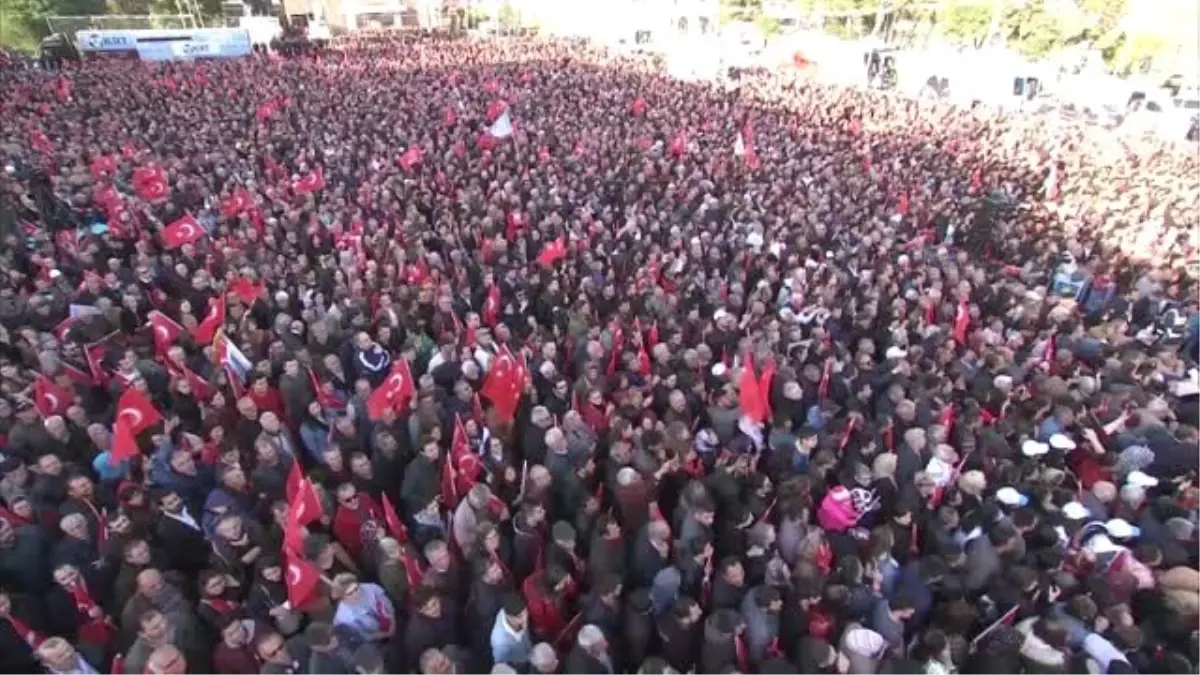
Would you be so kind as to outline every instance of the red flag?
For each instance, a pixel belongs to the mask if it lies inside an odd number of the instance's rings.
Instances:
[[[457,121],[457,115],[454,107],[450,105],[446,105],[443,109],[443,124],[447,127],[453,127]]]
[[[147,396],[138,389],[130,387],[123,392],[117,404],[116,418],[126,420],[133,434],[138,435],[156,423],[162,421],[162,416]]]
[[[422,161],[422,153],[419,147],[414,145],[407,148],[399,159],[400,166],[406,171],[411,169]]]
[[[459,496],[457,488],[457,474],[454,464],[454,458],[448,455],[442,465],[441,476],[441,490],[442,504],[450,511],[456,508],[458,504]]]
[[[124,675],[125,669],[123,654],[118,654],[113,657],[110,667],[110,673],[113,675]]]
[[[246,305],[251,305],[266,292],[266,285],[264,281],[253,282],[246,278],[239,276],[233,283],[229,285],[228,291],[234,294]]]
[[[967,333],[970,322],[970,315],[966,299],[961,299],[958,305],[954,319],[953,332],[953,337],[956,342],[961,345],[965,344],[967,339]]]
[[[394,409],[406,404],[413,394],[414,386],[412,375],[406,361],[401,358],[394,362],[388,377],[379,387],[374,390],[368,398],[366,405],[368,413],[371,419],[377,419],[388,409]]]
[[[538,263],[547,268],[551,267],[560,260],[564,259],[567,254],[567,249],[564,237],[560,236],[555,240],[545,245],[537,258]]]
[[[381,504],[385,522],[392,536],[402,545],[408,543],[408,535],[406,527],[397,514],[391,501],[386,492],[381,494]]]
[[[323,505],[312,483],[307,479],[302,479],[296,493],[295,499],[291,501],[289,515],[302,527],[320,519],[324,514]],[[299,463],[294,461],[294,465]]]
[[[226,302],[224,294],[216,296],[210,300],[208,310],[204,318],[192,330],[192,337],[199,345],[206,345],[212,342],[217,331],[223,326],[226,316]]]
[[[345,408],[345,403],[331,393],[326,391],[323,383],[310,366],[308,369],[309,380],[314,392],[316,399],[321,405],[324,408],[332,410],[340,410]]]
[[[495,122],[503,113],[508,108],[508,104],[503,100],[497,99],[490,102],[487,107],[485,112],[488,122]]]
[[[763,397],[760,390],[760,383],[754,372],[753,362],[750,353],[746,352],[743,357],[742,370],[739,381],[739,406],[743,414],[753,422],[760,423],[766,418],[766,412],[763,406]]]
[[[304,480],[304,476],[299,464],[299,462],[293,462],[286,480],[285,491],[288,501],[291,502],[295,501],[299,492],[301,485]]]
[[[485,301],[481,313],[481,319],[485,325],[494,329],[499,320],[499,316],[501,305],[501,295],[500,290],[497,284],[493,282],[489,287]]]
[[[642,96],[637,96],[631,104],[631,111],[633,115],[638,116],[645,114],[647,108],[647,104],[645,100]]]
[[[293,183],[293,190],[298,194],[307,194],[315,192],[325,187],[325,181],[322,168],[319,167],[302,176]]]
[[[190,369],[185,367],[184,370],[184,376],[190,384],[193,396],[196,400],[205,401],[209,400],[216,392],[215,387],[206,379],[200,376]]]
[[[138,456],[140,452],[137,442],[136,435],[133,431],[127,418],[118,416],[113,428],[113,434],[109,457],[110,465],[115,466],[128,459]]]
[[[659,330],[656,320],[652,325],[647,334],[647,340],[651,349],[660,342]]]
[[[316,592],[321,576],[318,568],[312,563],[303,557],[291,551],[285,551],[286,567],[286,584],[288,600],[293,607],[302,607],[310,601]]]
[[[824,399],[829,397],[832,375],[833,358],[827,358],[824,365],[821,379],[818,385],[818,398]]]
[[[1041,359],[1041,364],[1048,366],[1054,361],[1057,351],[1056,336],[1051,334],[1044,347]]]
[[[168,249],[175,249],[187,244],[194,243],[205,236],[205,230],[192,215],[187,214],[163,228],[160,234],[164,247]]]
[[[776,370],[776,364],[774,359],[770,359],[765,365],[759,379],[759,393],[761,397],[761,404],[765,419],[770,417],[771,413],[771,408],[770,401],[774,375]]]
[[[92,378],[93,383],[99,385],[107,384],[109,377],[108,373],[104,369],[102,361],[108,349],[107,338],[98,342],[89,344],[85,346],[85,356]]]
[[[276,112],[276,107],[274,99],[265,102],[257,106],[255,116],[260,121],[265,121],[270,119]]]
[[[166,173],[161,167],[152,165],[137,168],[131,177],[135,192],[139,198],[149,201],[155,201],[165,198],[169,191],[169,186]]]
[[[685,154],[686,150],[687,137],[684,131],[680,130],[671,141],[668,152],[677,158],[681,157]]]
[[[905,216],[909,213],[911,204],[909,193],[907,190],[901,194],[898,202],[897,209],[898,215]]]
[[[184,330],[182,326],[161,312],[154,310],[149,313],[150,324],[153,329],[156,352],[163,355],[168,348],[176,342]]]
[[[93,376],[65,362],[60,362],[60,367],[63,373],[71,380],[76,383],[89,387],[94,385],[95,381]]]
[[[455,415],[455,424],[452,439],[450,456],[456,464],[464,457],[471,454],[470,447],[462,420],[461,415]]]
[[[93,179],[98,180],[109,177],[115,174],[117,170],[117,166],[115,160],[110,156],[104,154],[93,159],[90,165],[89,169]]]
[[[58,385],[53,380],[38,372],[34,379],[34,406],[43,417],[63,414],[72,403],[74,399],[74,393],[67,389]]]
[[[223,217],[230,218],[235,217],[243,213],[253,205],[253,199],[248,190],[244,186],[239,186],[233,194],[221,201],[221,213]]]
[[[479,393],[490,400],[501,421],[508,421],[513,418],[523,393],[524,381],[520,373],[521,368],[507,347],[503,347],[500,353],[496,356]]]

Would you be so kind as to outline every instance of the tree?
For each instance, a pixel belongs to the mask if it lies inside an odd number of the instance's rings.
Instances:
[[[1032,60],[1040,60],[1062,47],[1078,41],[1083,35],[1085,29],[1082,12],[1065,10],[1063,3],[1055,2],[1052,10],[1045,0],[1031,0],[1022,6],[1011,9],[1004,18],[1002,25],[1003,31],[1012,47],[1023,55]]]
[[[937,16],[937,23],[944,35],[955,42],[980,48],[987,38],[991,22],[992,4],[991,0],[981,0],[980,2],[963,4],[953,3]]]

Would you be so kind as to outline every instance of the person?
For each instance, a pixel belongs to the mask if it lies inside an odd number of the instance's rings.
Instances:
[[[504,600],[502,608],[497,614],[491,633],[491,644],[492,658],[495,663],[505,663],[512,667],[522,667],[528,664],[533,647],[528,630],[528,613],[524,602],[519,595],[511,594]]]
[[[64,642],[94,670],[113,672],[116,652],[173,671],[172,646],[188,670],[488,672],[499,663],[541,672],[825,670],[974,672],[1033,663],[1069,670],[1077,659],[1142,671],[1195,669],[1195,523],[1200,505],[1197,234],[1196,157],[1187,148],[1029,110],[1000,112],[745,69],[733,89],[673,79],[661,58],[541,35],[472,40],[445,33],[352,31],[319,48],[146,67],[104,60],[55,73],[0,64],[0,242],[0,588],[46,600],[45,623],[19,601],[0,627],[18,650],[16,621]],[[49,669],[81,670],[73,655],[57,650]],[[142,625],[145,617],[163,616],[172,640]]]

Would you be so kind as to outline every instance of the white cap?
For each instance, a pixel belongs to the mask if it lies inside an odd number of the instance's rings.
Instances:
[[[761,248],[764,242],[762,235],[755,231],[746,236],[746,244],[751,247],[756,249]]]
[[[1158,479],[1139,470],[1135,470],[1126,476],[1126,484],[1144,488],[1157,486],[1159,482]]]
[[[713,316],[713,320],[718,321],[730,315],[723,309],[719,309],[714,312]]]
[[[1044,455],[1049,452],[1050,446],[1044,443],[1039,442],[1033,439],[1028,439],[1023,442],[1021,448],[1022,454],[1029,457],[1034,457]]]
[[[1091,515],[1089,510],[1085,506],[1079,502],[1072,501],[1063,506],[1062,512],[1065,517],[1070,520],[1082,520],[1087,518]]]
[[[1064,434],[1056,433],[1049,438],[1049,443],[1051,447],[1061,450],[1074,450],[1078,445],[1070,438]]]
[[[712,376],[720,377],[724,376],[727,371],[726,365],[722,362],[717,362],[712,366],[711,370]]]
[[[901,347],[891,346],[885,352],[885,358],[890,360],[893,359],[903,359],[907,357],[907,351]]]
[[[1140,528],[1132,525],[1123,519],[1118,518],[1110,520],[1105,523],[1105,529],[1110,536],[1119,539],[1125,539],[1140,537]]]
[[[1003,504],[1009,506],[1023,507],[1028,504],[1028,497],[1018,492],[1015,488],[1009,487],[999,488],[996,494],[996,499]]]

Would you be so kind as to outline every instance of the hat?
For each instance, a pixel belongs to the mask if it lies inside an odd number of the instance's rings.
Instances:
[[[713,317],[714,322],[719,321],[729,316],[728,312],[723,309],[719,309],[714,312]]]
[[[1135,538],[1140,536],[1140,528],[1132,525],[1123,519],[1118,518],[1107,521],[1104,526],[1108,534],[1112,537],[1119,539],[1126,539]]]
[[[1133,485],[1144,488],[1157,486],[1159,482],[1158,479],[1139,470],[1135,470],[1127,475],[1126,480],[1126,485]]]
[[[996,494],[996,499],[1001,503],[1007,506],[1014,507],[1022,507],[1027,505],[1029,501],[1027,497],[1019,492],[1015,488],[1009,487],[1003,487],[998,490]]]
[[[1038,442],[1034,439],[1028,439],[1023,442],[1021,446],[1021,452],[1026,456],[1031,457],[1035,457],[1047,454],[1049,452],[1050,446],[1045,443]]]
[[[1075,521],[1085,519],[1091,515],[1089,510],[1082,504],[1078,502],[1072,501],[1063,506],[1062,513],[1067,519]]]
[[[1064,434],[1057,433],[1050,436],[1049,441],[1050,446],[1059,450],[1074,450],[1078,445],[1070,438]]]
[[[723,377],[726,373],[728,369],[723,362],[718,362],[712,365],[711,372],[712,376],[719,377]]]
[[[885,352],[885,358],[890,360],[893,359],[903,359],[907,357],[907,352],[905,349],[895,346],[890,346]]]
[[[800,400],[803,396],[803,392],[801,387],[796,381],[789,381],[784,384],[783,393],[784,398],[791,400]]]

